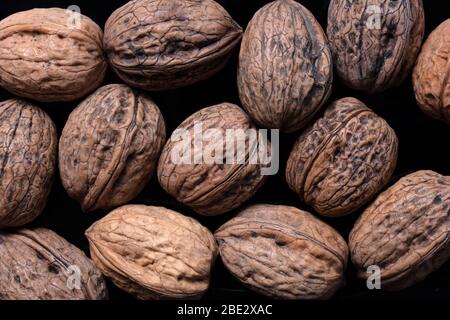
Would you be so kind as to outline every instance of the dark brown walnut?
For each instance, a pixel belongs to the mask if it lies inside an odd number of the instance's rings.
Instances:
[[[424,279],[427,275],[436,270],[450,257],[450,177],[446,177],[431,171],[418,171],[403,178],[377,198],[365,211],[354,226],[349,238],[349,244],[352,260],[357,269],[359,277],[366,278],[372,274],[367,269],[373,265],[381,269],[381,287],[390,290],[396,290],[408,287]]]
[[[16,230],[10,233],[0,232],[0,300],[95,300],[106,299],[108,296],[105,282],[100,272],[89,258],[80,250],[49,229],[38,228],[30,230],[24,229]]]
[[[289,206],[261,204],[248,207],[217,230],[215,236],[218,242],[221,259],[227,268],[234,276],[251,289],[270,297],[281,299],[328,299],[341,287],[345,284],[344,273],[347,262],[348,250],[346,242],[336,231],[307,212]]]
[[[450,124],[450,19],[447,19],[432,32],[425,43],[419,56],[413,74],[413,82],[416,99],[422,110],[428,115],[436,119],[438,119]]]
[[[54,173],[56,169],[57,137],[55,126],[50,118],[45,112],[26,101],[18,99],[12,99],[0,103],[0,200],[0,228],[20,226],[30,222],[40,215],[46,204],[54,178]]]
[[[399,85],[405,80],[412,68],[420,48],[424,33],[424,13],[422,0],[331,0],[329,5],[327,33],[334,61],[338,75],[345,84],[351,88],[371,93],[377,93]]]
[[[286,179],[291,189],[297,193],[304,202],[311,206],[319,213],[325,216],[341,216],[354,212],[374,197],[388,182],[396,166],[398,146],[398,141],[395,133],[385,121],[369,109],[359,100],[352,98],[344,98],[334,102],[327,109],[322,117],[318,119],[316,123],[303,132],[295,144],[288,160],[286,172]]]
[[[67,10],[55,8],[35,9],[14,14],[0,21],[0,85],[14,94],[39,101],[71,101],[84,96],[99,86],[103,80],[107,65],[102,48],[102,29],[86,16]]]
[[[217,105],[205,108],[195,113],[182,122],[165,145],[158,163],[158,179],[163,189],[179,201],[202,215],[210,216],[222,214],[236,208],[253,196],[266,179],[261,170],[265,166],[258,153],[270,153],[269,144],[261,143],[260,132],[256,130],[247,114],[238,106],[227,103]],[[255,133],[256,139],[251,139],[251,135],[241,134],[246,131]],[[201,136],[196,135],[196,124],[199,129]],[[215,130],[217,134],[208,134],[208,130]],[[242,150],[237,147],[246,145]],[[249,161],[254,158],[258,161]],[[198,136],[200,141],[196,141]]]
[[[62,133],[59,144],[59,166],[61,178],[64,186],[69,195],[80,203],[83,210],[88,212],[101,208],[109,208],[124,204],[135,197],[144,187],[151,177],[156,166],[157,161],[165,141],[165,127],[164,120],[158,108],[150,98],[124,85],[113,84],[101,87],[84,101],[71,113]]]
[[[131,1],[115,11],[109,18],[105,26],[104,47],[112,67],[122,80],[132,86],[148,90],[165,90],[189,85],[208,78],[220,70],[225,64],[229,57],[232,50],[240,41],[242,29],[219,4],[211,0],[137,0]]]
[[[91,257],[100,270],[120,288],[141,299],[192,299],[201,297],[209,287],[210,271],[217,255],[217,246],[212,234],[195,220],[174,211],[161,207],[138,205],[127,205],[116,209],[103,218],[92,225],[86,232],[90,245]]]
[[[309,11],[299,3],[291,0],[278,0],[265,6],[257,12],[249,24],[243,38],[240,52],[238,72],[238,85],[240,97],[243,106],[256,123],[265,128],[276,128],[288,132],[296,131],[305,125],[327,99],[331,92],[332,84],[332,61],[327,39],[320,25]]]

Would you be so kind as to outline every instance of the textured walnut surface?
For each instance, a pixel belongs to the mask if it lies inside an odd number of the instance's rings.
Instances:
[[[425,113],[434,118],[442,120],[450,124],[450,19],[447,19],[432,32],[423,47],[417,61],[413,74],[413,82],[415,94],[418,104]]]
[[[0,85],[14,94],[39,101],[69,101],[77,99],[87,94],[100,85],[103,80],[107,65],[102,49],[102,30],[90,19],[80,14],[79,26],[70,24],[72,11],[56,8],[48,9],[35,9],[14,14],[0,21]]]
[[[304,126],[326,100],[331,92],[333,70],[330,51],[326,37],[320,25],[309,11],[299,3],[289,0],[279,0],[266,5],[258,11],[250,22],[244,35],[241,46],[238,71],[238,85],[241,102],[248,113],[260,126],[268,128],[277,128],[290,133]]]
[[[158,108],[149,97],[134,90],[125,85],[118,85],[114,84],[101,87],[84,101],[71,113],[62,133],[59,146],[59,165],[61,177],[64,186],[70,196],[80,202],[84,211],[90,211],[100,208],[108,208],[124,204],[136,196],[144,187],[150,178],[154,170],[165,140],[165,127],[164,120]]]
[[[93,300],[106,299],[108,295],[105,282],[100,272],[95,266],[91,260],[87,258],[83,252],[52,231],[47,229],[40,228],[31,230],[24,229],[16,230],[10,233],[0,232],[0,299],[5,300]]]
[[[136,0],[131,1],[115,11],[108,20],[105,27],[104,46],[111,65],[120,77],[130,85],[148,90],[165,90],[189,85],[209,77],[221,69],[227,60],[231,51],[240,41],[242,29],[219,4],[211,0]]]
[[[183,149],[184,141],[175,136],[170,137],[163,150],[158,165],[158,177],[161,187],[180,202],[189,206],[197,212],[204,215],[218,215],[236,208],[251,197],[265,181],[265,176],[261,175],[261,165],[257,163],[253,164],[248,160],[258,152],[269,148],[255,141],[251,142],[248,136],[236,134],[235,139],[226,139],[226,130],[238,129],[245,130],[255,129],[250,119],[242,109],[235,105],[227,103],[217,105],[205,108],[195,113],[182,122],[178,129],[184,129],[194,144],[195,134],[194,129],[196,123],[201,124],[202,132],[202,147],[190,148],[190,163],[178,163],[173,161],[173,154]],[[208,163],[203,159],[218,149],[222,149],[223,163]],[[237,145],[245,143],[245,152],[237,154],[238,148],[234,147],[235,157],[227,164],[227,149],[233,149],[233,141]],[[222,138],[206,134],[209,129],[218,130],[222,134]],[[203,156],[202,161],[194,161],[199,156]],[[239,160],[242,155],[244,160],[241,164]]]
[[[57,136],[55,127],[52,121],[44,111],[23,100],[12,99],[0,103],[0,164],[0,228],[20,226],[34,220],[42,211],[47,201],[53,181],[56,164],[57,142]]]
[[[293,207],[261,204],[248,207],[217,230],[215,236],[219,244],[220,256],[225,265],[231,273],[247,286],[260,293],[274,298],[287,299],[324,299],[329,298],[345,283],[344,272],[347,262],[348,250],[346,242],[335,230],[308,213]]]
[[[389,180],[395,168],[397,159],[398,140],[395,133],[384,120],[369,109],[359,100],[352,98],[344,98],[334,102],[327,109],[322,117],[318,119],[316,123],[303,132],[295,144],[288,160],[286,171],[286,178],[290,188],[296,192],[302,200],[313,207],[318,213],[328,216],[341,216],[355,211],[374,197]]]
[[[327,33],[337,73],[343,82],[351,88],[372,93],[379,92],[401,84],[408,75],[414,63],[424,35],[424,14],[422,0],[331,0],[328,13],[328,20]]]
[[[120,288],[142,299],[152,299],[199,298],[209,287],[210,270],[217,254],[217,247],[213,236],[208,230],[193,219],[165,208],[140,205],[125,205],[113,211],[90,227],[86,232],[90,245],[91,256],[95,263],[102,271],[108,277]]]
[[[418,171],[403,178],[390,188],[379,196],[374,203],[370,205],[356,223],[349,237],[349,243],[352,260],[357,268],[359,276],[365,279],[368,275],[367,268],[373,265],[378,266],[381,270],[381,287],[388,289],[402,289],[418,282],[437,269],[445,262],[450,255],[450,178],[443,176],[432,171]]]

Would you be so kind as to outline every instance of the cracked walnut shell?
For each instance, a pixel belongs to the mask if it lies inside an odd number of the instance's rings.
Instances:
[[[24,229],[15,230],[9,233],[0,232],[0,300],[94,300],[107,299],[108,295],[106,285],[102,275],[89,258],[80,250],[52,231],[44,228],[39,228],[30,230]]]
[[[67,10],[56,8],[36,9],[16,13],[0,21],[0,85],[15,95],[46,102],[59,101],[71,101],[83,97],[99,86],[103,80],[107,67],[107,63],[103,53],[102,44],[103,33],[99,26],[86,16]]]
[[[152,91],[172,89],[189,85],[208,78],[220,70],[226,63],[233,49],[241,39],[242,29],[217,2],[210,0],[136,0],[129,2],[114,12],[106,22],[104,38],[104,47],[111,66],[123,81],[132,86]]]
[[[238,84],[240,99],[244,108],[257,124],[265,128],[276,128],[286,132],[293,132],[303,127],[314,115],[327,99],[331,92],[333,77],[333,68],[331,54],[326,37],[320,25],[309,11],[299,3],[291,0],[279,0],[266,5],[258,11],[250,22],[245,32],[241,45],[238,72]]]
[[[286,170],[286,179],[291,189],[296,192],[305,203],[311,206],[320,214],[327,216],[341,216],[354,212],[374,197],[388,182],[395,168],[397,159],[398,141],[395,133],[385,120],[378,116],[357,99],[351,98],[344,98],[334,102],[328,107],[323,116],[301,134],[294,146],[289,157]]]
[[[421,45],[424,34],[424,12],[422,0],[362,0],[358,1],[350,0],[331,0],[329,4],[327,33],[337,73],[341,80],[350,88],[371,93],[377,93],[399,85],[405,80],[413,66]]]
[[[416,99],[421,109],[428,115],[433,118],[438,119],[450,124],[450,19],[447,19],[432,32],[426,41],[419,55],[413,74],[413,83]]]
[[[180,202],[190,207],[195,211],[203,215],[210,216],[222,214],[236,208],[253,196],[266,179],[260,170],[264,167],[261,161],[250,161],[256,156],[270,152],[270,143],[262,143],[260,133],[253,125],[247,114],[238,106],[227,103],[217,105],[205,108],[193,114],[180,124],[166,144],[162,152],[157,169],[159,182],[162,188]],[[251,140],[252,135],[247,133],[256,132]],[[231,154],[233,158],[227,156]]]
[[[12,99],[0,103],[0,143],[1,147],[0,158],[1,165],[0,170],[0,228],[21,226],[30,222],[40,215],[46,204],[54,179],[54,173],[56,169],[57,137],[56,129],[52,121],[45,112],[26,101],[18,99]]]
[[[140,299],[188,299],[199,298],[208,289],[211,269],[217,254],[217,246],[212,234],[195,220],[174,211],[165,208],[140,205],[126,205],[116,209],[103,218],[92,225],[86,232],[90,245],[91,257],[100,270],[120,288],[134,295]]]
[[[61,178],[64,186],[69,195],[81,204],[83,211],[91,211],[101,208],[109,208],[125,204],[136,196],[144,187],[153,173],[165,140],[165,127],[164,120],[158,108],[150,98],[124,85],[113,84],[101,87],[84,101],[71,113],[62,133],[59,145],[59,165]]]
[[[410,286],[424,279],[427,275],[436,270],[450,257],[450,178],[431,171],[418,171],[404,177],[377,198],[362,214],[350,233],[349,244],[352,260],[357,269],[359,277],[366,279],[371,274],[366,272],[370,266],[376,266],[380,268],[381,274],[381,287],[389,290],[399,290]]]
[[[344,272],[347,264],[348,249],[345,241],[335,230],[310,214],[294,207],[275,205],[262,204],[248,207],[222,226],[214,233],[218,242],[221,259],[229,271],[244,284],[253,290],[269,297],[281,299],[328,299],[341,287],[345,284]]]

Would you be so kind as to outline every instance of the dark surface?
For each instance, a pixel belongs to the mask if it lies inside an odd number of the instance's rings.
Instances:
[[[400,142],[398,165],[391,182],[406,174],[420,169],[430,169],[445,175],[450,175],[450,127],[427,117],[422,113],[415,101],[410,78],[400,87],[371,97],[343,87],[336,79],[331,100],[347,96],[353,96],[362,100],[389,123],[397,133]],[[196,85],[170,92],[151,93],[151,95],[163,113],[169,134],[186,118],[198,109],[222,102],[229,102],[239,104],[236,83],[237,50],[225,69],[212,78]],[[48,227],[88,253],[88,245],[84,232],[93,222],[105,215],[107,211],[99,211],[83,215],[78,204],[67,196],[57,175],[46,209],[43,214],[33,225]],[[409,289],[398,292],[370,291],[366,289],[365,283],[355,277],[354,269],[350,263],[347,272],[347,286],[336,294],[335,299],[423,298],[424,299],[450,299],[450,262],[447,262],[441,269],[428,277],[424,282]],[[81,12],[94,20],[102,27],[110,14],[127,0],[92,1],[76,0],[64,1],[2,0],[0,6],[0,19],[18,11],[41,7],[57,6],[64,8],[75,4],[81,8]],[[295,194],[289,190],[284,178],[285,164],[291,148],[298,134],[282,135],[280,139],[280,172],[275,176],[271,176],[257,194],[248,203],[268,203],[292,205],[305,209]],[[214,218],[201,217],[174,200],[159,187],[155,175],[149,184],[133,203],[165,206],[194,217],[213,231],[221,224],[231,218],[236,211]],[[211,287],[205,299],[233,299],[260,298],[246,289],[230,275],[218,258],[213,273]],[[253,0],[225,0],[219,1],[242,27],[246,25],[256,10],[269,1]],[[426,36],[438,25],[450,16],[448,0],[438,1],[425,0]],[[78,102],[68,103],[39,104],[53,119],[60,133],[69,114]],[[328,0],[306,0],[301,3],[312,11],[325,30]],[[356,219],[362,210],[347,217],[324,220],[336,228],[346,238]],[[110,299],[131,299],[133,298],[115,287],[109,281]],[[117,83],[122,82],[109,70],[105,83]],[[10,94],[0,89],[0,101],[11,98]]]

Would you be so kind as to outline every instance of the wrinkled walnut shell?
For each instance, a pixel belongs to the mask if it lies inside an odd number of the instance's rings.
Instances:
[[[140,299],[188,299],[199,298],[209,287],[210,271],[217,254],[217,246],[212,234],[195,220],[173,211],[165,208],[140,205],[127,205],[116,209],[103,218],[92,225],[86,232],[90,245],[91,257],[100,270],[120,288],[134,295]]]
[[[359,100],[352,98],[344,98],[334,102],[317,122],[302,133],[294,146],[287,163],[286,178],[291,189],[297,193],[304,202],[311,206],[319,213],[326,216],[341,216],[354,212],[374,197],[388,182],[395,168],[397,159],[398,141],[395,133],[384,120],[369,109]]]
[[[91,211],[101,208],[110,208],[124,204],[135,197],[144,187],[153,173],[160,153],[165,141],[165,127],[164,120],[158,108],[149,97],[134,90],[125,85],[114,84],[101,87],[84,101],[71,113],[62,133],[59,145],[59,165],[61,178],[64,186],[69,195],[81,204],[83,211]]]
[[[238,73],[238,85],[240,97],[243,106],[256,123],[265,128],[276,128],[288,132],[296,131],[305,125],[327,99],[331,91],[333,77],[332,73],[333,69],[330,49],[325,35],[320,25],[309,11],[299,3],[291,0],[279,0],[266,5],[258,11],[248,25],[241,44]]]
[[[378,266],[381,270],[381,288],[396,290],[408,287],[424,279],[427,275],[436,270],[450,257],[450,222],[449,218],[450,200],[450,178],[443,176],[432,171],[418,171],[403,178],[377,198],[374,203],[369,206],[361,216],[350,233],[349,244],[352,260],[357,269],[359,277],[366,279],[370,274],[366,270],[371,266]]]
[[[180,202],[190,207],[198,213],[209,216],[222,214],[238,207],[255,194],[265,180],[265,176],[261,174],[262,165],[258,163],[250,163],[250,159],[263,149],[269,152],[268,144],[264,146],[257,141],[251,142],[249,137],[237,134],[234,140],[227,142],[226,130],[256,130],[250,119],[242,109],[235,105],[227,103],[217,105],[205,108],[195,113],[182,122],[166,144],[159,160],[157,172],[159,181],[162,188]],[[209,163],[201,159],[197,164],[195,158],[199,155],[205,157],[213,154],[216,148],[207,152],[205,148],[218,145],[218,149],[223,150],[220,156],[221,163]],[[245,154],[241,154],[230,161],[226,160],[227,149],[233,148],[233,141],[238,145],[245,142]],[[202,146],[195,147],[195,124],[200,124],[202,132]],[[173,161],[173,156],[181,150],[188,155],[189,162],[179,163]],[[206,132],[211,129],[221,132],[221,137],[208,136]],[[186,131],[180,135],[174,134],[180,130]],[[241,164],[238,159],[245,159]]]
[[[308,213],[293,207],[263,204],[250,206],[242,211],[234,218],[227,222],[216,231],[215,236],[219,244],[220,256],[225,265],[233,275],[251,289],[270,297],[282,299],[328,299],[341,287],[345,284],[344,272],[347,262],[348,250],[346,242],[335,230]]]
[[[45,112],[26,101],[18,99],[12,99],[0,103],[0,141],[1,145],[0,160],[2,164],[0,171],[0,228],[20,226],[30,222],[40,215],[46,204],[54,178],[54,173],[56,169],[57,135],[53,122]]]
[[[346,0],[331,0],[329,5],[327,33],[337,73],[341,80],[350,88],[371,93],[376,93],[400,85],[408,75],[413,66],[423,40],[425,23],[422,0],[409,0],[395,1],[373,0],[350,1]]]
[[[38,228],[33,230],[21,229],[8,233],[0,232],[0,300],[95,300],[106,299],[108,295],[106,285],[100,272],[89,258],[80,250],[49,229]]]
[[[418,58],[413,74],[413,83],[416,99],[422,110],[428,115],[433,118],[438,119],[450,124],[450,19],[447,19],[432,32],[425,43]]]
[[[132,86],[148,90],[166,90],[189,85],[208,78],[220,70],[225,64],[229,57],[232,50],[240,41],[242,29],[219,4],[211,0],[138,0],[129,2],[114,12],[109,18],[105,26],[104,47],[112,67],[122,80]]]
[[[102,31],[98,25],[86,16],[80,14],[74,17],[75,13],[71,11],[58,8],[50,8],[48,9],[35,9],[16,13],[0,21],[0,85],[12,93],[16,95],[40,101],[68,101],[75,100],[84,96],[99,86],[103,80],[107,66],[102,47]]]

